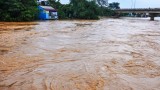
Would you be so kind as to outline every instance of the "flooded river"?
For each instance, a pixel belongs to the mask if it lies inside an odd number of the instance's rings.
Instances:
[[[160,90],[160,21],[150,21],[146,19],[127,18],[119,19],[107,19],[105,18],[100,20],[87,20],[49,21],[13,23],[7,23],[1,22],[0,25],[0,90]]]

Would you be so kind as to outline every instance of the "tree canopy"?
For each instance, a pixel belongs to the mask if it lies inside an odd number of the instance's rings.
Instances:
[[[108,6],[108,0],[97,0],[97,3],[101,6]]]
[[[36,19],[38,14],[38,11],[37,4],[36,0],[0,0],[0,21],[31,21]]]
[[[57,9],[58,10],[59,18],[62,19],[66,19],[68,18],[73,19],[71,18],[78,19],[98,19],[100,15],[101,16],[111,16],[114,12],[106,7],[100,7],[96,2],[96,0],[70,0],[70,3],[65,5],[62,5],[59,0],[58,1],[54,0],[49,0],[49,1],[53,7]]]
[[[72,6],[73,10],[73,16],[74,18],[87,19],[98,19],[99,12],[98,7],[98,6],[95,2],[95,1],[80,0],[71,0],[70,5]]]
[[[102,4],[105,5],[107,0],[70,0],[70,3],[64,5],[60,3],[60,0],[48,0],[51,6],[57,9],[59,18],[62,19],[98,19],[100,15],[101,16],[112,16],[114,13],[114,11],[106,7],[100,6],[98,5],[96,1],[98,1]],[[31,21],[37,19],[38,19],[38,6],[36,0],[0,0],[0,21]],[[111,3],[113,4],[109,4],[110,6],[108,7],[113,8],[119,8],[119,3]]]
[[[114,9],[120,9],[120,5],[119,7],[120,3],[116,2],[114,2],[109,4],[109,8]]]

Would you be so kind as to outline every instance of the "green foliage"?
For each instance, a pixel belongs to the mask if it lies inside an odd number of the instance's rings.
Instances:
[[[108,4],[108,0],[107,1],[105,0],[96,0],[99,5],[102,6],[107,6]]]
[[[36,0],[0,0],[0,21],[31,21],[37,19],[38,15],[38,10]]]
[[[114,2],[109,4],[109,8],[114,9],[120,9],[120,5],[119,7],[120,3],[116,2]]]
[[[58,10],[59,18],[60,19],[99,19],[99,16],[109,16],[113,15],[114,12],[111,10],[105,7],[101,7],[96,4],[95,0],[89,0],[91,1],[83,0],[70,0],[70,3],[65,5],[62,5],[59,1],[53,0],[49,0],[50,3],[52,7],[56,8]]]
[[[73,12],[74,14],[73,9],[70,4],[66,4],[68,5],[62,5],[60,8],[59,10],[58,8],[59,18],[64,19],[74,18],[73,17]],[[62,12],[62,16],[61,14]]]
[[[71,2],[70,3],[73,9],[72,8],[73,12],[73,17],[79,19],[98,19],[99,13],[98,5],[93,1],[81,0],[71,0]]]
[[[98,8],[100,9],[100,16],[109,16],[107,17],[111,16],[114,16],[115,15],[115,11],[114,11],[109,8],[105,7]]]

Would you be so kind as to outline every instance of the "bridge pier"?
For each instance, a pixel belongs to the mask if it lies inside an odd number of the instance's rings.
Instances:
[[[153,13],[150,13],[150,21],[154,21],[154,18],[157,16]]]
[[[150,13],[150,20],[153,21],[154,21],[154,18],[159,14],[157,13]]]

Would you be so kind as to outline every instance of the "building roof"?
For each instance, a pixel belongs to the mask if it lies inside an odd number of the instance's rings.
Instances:
[[[39,6],[48,11],[55,11],[57,10],[50,6]]]

